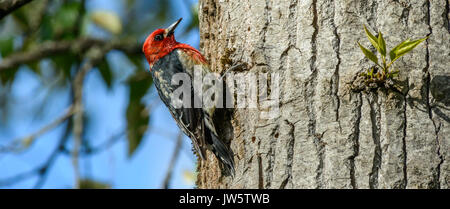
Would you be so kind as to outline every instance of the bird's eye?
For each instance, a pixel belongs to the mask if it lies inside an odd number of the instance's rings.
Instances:
[[[154,39],[155,41],[159,41],[163,40],[163,35],[161,34],[159,34],[155,36]]]

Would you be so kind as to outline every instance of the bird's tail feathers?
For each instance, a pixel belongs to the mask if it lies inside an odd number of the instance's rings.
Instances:
[[[225,172],[233,177],[234,177],[235,171],[233,154],[232,152],[223,141],[219,139],[217,135],[216,135],[211,131],[209,131],[211,136],[212,144],[212,150],[213,152],[222,164],[225,169]]]

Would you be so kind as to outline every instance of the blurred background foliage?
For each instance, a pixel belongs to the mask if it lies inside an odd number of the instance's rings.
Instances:
[[[148,34],[157,28],[165,27],[185,13],[183,25],[176,37],[198,47],[198,19],[197,4],[195,0],[123,0],[111,1],[89,0],[33,0],[0,20],[0,173],[8,173],[8,177],[0,174],[0,187],[11,187],[28,178],[37,178],[34,187],[43,187],[47,173],[57,158],[58,154],[65,153],[72,158],[87,158],[93,153],[109,149],[115,142],[125,140],[126,156],[130,159],[145,139],[150,139],[144,135],[154,123],[164,126],[165,122],[151,120],[154,111],[159,104],[159,99],[153,88],[151,77],[148,72],[148,66],[141,51],[142,44]],[[128,89],[128,94],[121,94],[118,103],[125,103],[126,107],[121,114],[125,121],[116,124],[124,124],[123,130],[102,130],[94,123],[103,123],[104,118],[96,118],[103,109],[89,109],[89,105],[84,105],[90,97],[80,97],[82,109],[76,109],[76,89],[81,88],[82,95],[96,90],[84,84],[83,70],[90,76],[98,76],[106,90],[112,92],[117,91],[119,85]],[[31,148],[36,141],[54,137],[57,146],[34,151],[53,153],[42,163],[38,162],[21,172],[11,171],[13,161],[1,162],[4,155],[19,155]],[[114,188],[113,182],[106,183],[86,176],[74,174],[76,180],[60,183],[80,188]],[[21,71],[26,72],[38,80],[37,84],[16,81]],[[81,133],[74,129],[75,117],[80,111],[82,118]],[[192,169],[183,171],[180,175],[190,182],[194,180]],[[105,132],[111,135],[107,140],[96,140],[94,132]],[[31,128],[20,129],[20,121],[28,121]],[[80,147],[76,146],[74,134],[81,134]],[[78,159],[72,159],[72,166],[79,167]],[[53,129],[60,130],[50,136],[45,133]],[[17,104],[33,106],[23,109]],[[31,97],[20,97],[27,91]],[[81,79],[81,83],[74,82],[78,75]],[[73,168],[75,173],[80,169],[83,174],[83,168]],[[160,159],[146,159],[149,163]],[[88,62],[92,68],[84,69]],[[19,115],[23,116],[21,120],[14,119]],[[166,138],[177,138],[167,134]],[[188,143],[184,149],[190,149]],[[175,127],[172,123],[166,126]]]

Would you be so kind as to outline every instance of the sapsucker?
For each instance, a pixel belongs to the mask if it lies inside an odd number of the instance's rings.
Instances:
[[[194,72],[203,75],[212,72],[206,59],[198,50],[189,45],[177,42],[174,36],[174,30],[182,20],[181,18],[166,29],[157,29],[147,37],[142,49],[149,64],[151,74],[159,95],[161,99],[167,107],[179,127],[185,134],[191,138],[194,149],[203,160],[205,160],[206,154],[206,149],[212,151],[222,164],[228,174],[234,175],[234,161],[232,152],[218,135],[213,119],[216,110],[215,106],[205,107],[206,106],[196,107],[194,104],[194,98],[202,98],[202,95],[198,95],[200,91],[194,91],[194,87],[190,89],[192,98],[190,107],[175,107],[171,102],[172,95],[179,85],[172,85],[172,77],[178,73],[184,73],[189,76],[190,80],[193,81]]]

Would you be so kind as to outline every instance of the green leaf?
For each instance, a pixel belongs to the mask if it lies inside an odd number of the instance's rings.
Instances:
[[[28,28],[29,24],[27,16],[27,7],[22,7],[12,13],[12,16],[16,23],[23,29]]]
[[[81,5],[81,3],[79,2],[72,2],[68,3],[65,3],[55,14],[51,19],[51,24],[54,35],[57,35],[66,38],[73,38],[74,35],[72,30],[75,25],[76,24]]]
[[[82,26],[81,24],[81,34],[82,36],[86,36],[89,35],[88,32],[88,28],[89,26],[92,22],[91,18],[87,15],[84,15],[81,22]]]
[[[15,76],[18,70],[18,67],[14,67],[16,68],[6,70],[0,73],[0,82],[2,85],[3,86],[9,82],[13,82],[15,78]]]
[[[191,16],[190,21],[184,32],[184,34],[186,34],[190,32],[194,29],[198,29],[199,27],[198,9],[198,5],[196,4],[191,7]]]
[[[183,172],[183,179],[186,184],[195,184],[196,178],[197,177],[195,172],[194,171],[185,169]]]
[[[395,77],[399,75],[399,71],[397,70],[398,71],[394,71],[391,73],[392,77]]]
[[[390,54],[393,53],[394,60],[398,59],[399,58],[409,52],[422,42],[428,38],[429,37],[424,37],[426,38],[416,40],[414,41],[410,41],[404,42],[399,46],[394,48],[390,53]]]
[[[42,11],[47,8],[45,7],[48,5],[48,1],[33,1],[21,7],[13,12],[11,16],[13,17],[14,21],[14,22],[25,34],[29,35],[29,33],[33,33],[35,29],[40,26],[38,24],[41,22],[38,20],[41,15],[46,12]]]
[[[27,66],[34,72],[38,74],[40,74],[40,67],[39,63],[40,63],[39,61],[35,61],[35,62],[28,63]]]
[[[395,54],[394,52],[399,48],[403,46],[409,42],[410,42],[410,39],[407,39],[407,40],[399,44],[392,49],[389,54],[390,56],[390,60],[392,61],[394,60],[396,55]]]
[[[111,187],[112,186],[106,183],[101,182],[90,179],[81,179],[80,182],[80,189],[110,189]]]
[[[149,121],[149,115],[148,111],[145,106],[141,101],[144,96],[151,85],[152,81],[150,74],[147,72],[139,72],[132,76],[128,81],[130,93],[129,94],[129,102],[126,113],[127,123],[128,152],[128,156],[131,157],[140,144],[142,140],[143,136],[146,131],[148,127]]]
[[[368,70],[368,74],[366,74],[370,77],[374,76],[373,75],[374,69],[372,68]]]
[[[116,13],[108,11],[93,11],[91,15],[91,19],[93,23],[94,23],[100,27],[113,34],[120,34],[122,31],[123,25],[122,27],[122,22],[120,18]]]
[[[369,50],[364,47],[358,42],[357,42],[362,51],[367,58],[370,59],[370,60],[378,65],[378,60],[376,56]]]
[[[4,58],[6,57],[14,51],[14,39],[11,35],[11,37],[4,38],[0,38],[0,52],[2,57]]]
[[[127,126],[128,148],[128,156],[131,157],[140,144],[146,131],[148,127],[149,118],[149,114],[145,107],[145,105],[139,102],[134,101],[130,101],[127,110],[127,119],[128,123]]]
[[[39,31],[40,35],[43,40],[51,40],[53,37],[53,33],[54,33],[52,25],[52,20],[50,16],[47,15],[43,17],[42,23]]]
[[[102,78],[105,83],[110,90],[112,86],[112,84],[113,76],[111,70],[111,69],[107,60],[105,59],[103,59],[97,66],[101,75]]]
[[[372,34],[370,32],[366,27],[364,24],[364,29],[369,40],[374,47],[379,51],[380,51],[378,44],[378,38],[377,38]]]
[[[385,41],[382,35],[381,30],[378,35],[378,41],[379,51],[384,58],[386,55],[386,46]]]
[[[133,63],[137,68],[138,71],[143,71],[142,58],[142,56],[140,55],[129,55],[128,57],[129,61]]]
[[[70,53],[66,53],[68,54],[63,54],[50,57],[58,71],[59,70],[61,70],[63,73],[65,78],[70,78],[71,73],[71,69],[74,64],[77,64],[77,59],[75,55]]]
[[[6,38],[0,38],[0,53],[2,58],[4,58],[14,52],[14,37],[8,37]],[[5,84],[9,82],[13,82],[17,71],[18,71],[18,67],[14,67],[16,68],[9,69],[2,72],[0,72],[0,82],[1,84]],[[0,61],[1,63],[1,59]]]

